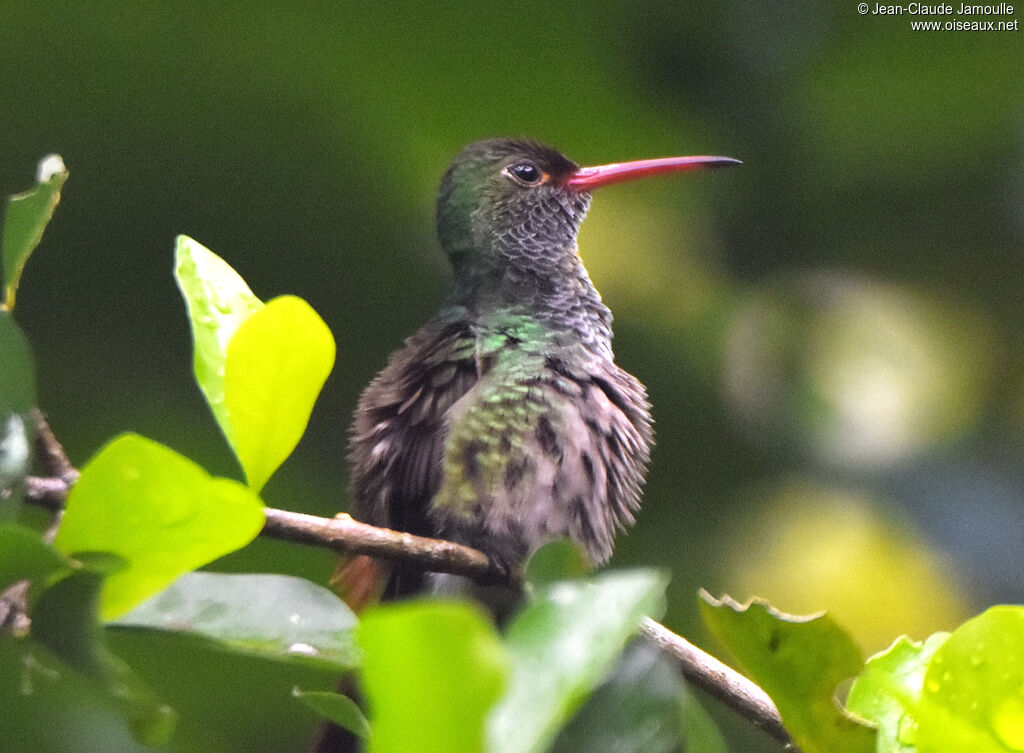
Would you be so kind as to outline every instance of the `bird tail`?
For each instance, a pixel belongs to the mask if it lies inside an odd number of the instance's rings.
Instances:
[[[330,584],[352,610],[358,614],[381,599],[390,578],[392,568],[389,564],[366,555],[353,555],[342,558],[330,579]],[[324,722],[320,727],[309,753],[356,753],[363,750],[363,745],[355,735],[330,722]],[[349,676],[342,680],[338,692],[359,702],[359,695],[353,678]]]
[[[387,563],[367,555],[355,555],[346,558],[338,565],[330,580],[331,585],[351,609],[357,614],[380,600],[391,576],[391,566]]]

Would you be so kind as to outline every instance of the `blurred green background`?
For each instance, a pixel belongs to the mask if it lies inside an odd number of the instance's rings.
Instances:
[[[0,189],[6,195],[30,186],[38,159],[58,151],[72,172],[57,215],[25,273],[16,312],[37,356],[40,403],[79,466],[107,439],[128,428],[160,440],[225,476],[239,473],[191,379],[190,331],[171,273],[174,235],[187,233],[226,258],[264,300],[287,291],[308,299],[336,333],[339,357],[303,443],[265,490],[270,505],[326,515],[348,506],[344,449],[348,418],[359,392],[402,339],[430,317],[446,293],[447,269],[433,236],[433,194],[448,160],[464,143],[490,135],[527,135],[555,144],[582,165],[675,154],[721,154],[744,160],[742,169],[640,182],[600,191],[581,235],[582,257],[616,317],[617,360],[649,386],[659,440],[638,524],[619,544],[614,565],[652,564],[672,570],[668,625],[707,644],[696,619],[695,591],[764,596],[790,612],[830,609],[870,653],[904,632],[918,640],[998,601],[1024,601],[1024,253],[1024,32],[912,32],[909,17],[860,16],[854,2],[501,4],[223,2],[206,6],[104,1],[35,3],[7,0],[0,8]],[[157,685],[186,687],[203,672],[211,694],[185,709],[178,749],[297,751],[314,718],[277,695],[292,679],[206,649],[166,651],[157,641],[120,647]],[[44,687],[17,713],[0,715],[0,735],[34,750],[137,750],[95,701],[63,714],[64,744],[39,724],[65,696]],[[324,582],[333,559],[297,546],[260,541],[215,567],[293,573]],[[11,673],[25,670],[10,656],[0,661]]]

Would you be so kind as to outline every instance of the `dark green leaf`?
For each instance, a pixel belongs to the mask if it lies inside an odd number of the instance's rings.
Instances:
[[[132,737],[121,707],[111,698],[104,685],[95,678],[73,669],[31,637],[17,638],[0,631],[0,742],[0,748],[6,753],[73,753],[101,751],[105,753],[153,753],[153,749],[142,745]]]
[[[98,609],[98,595],[105,575],[87,568],[69,575],[52,586],[41,595],[33,611],[32,636],[71,667],[88,674],[100,674],[103,670],[99,638],[101,630],[96,618]]]
[[[680,721],[682,728],[682,736],[684,741],[683,750],[687,753],[729,753],[725,741],[715,722],[701,704],[696,693],[687,686],[680,696]]]
[[[22,494],[23,481],[30,468],[33,431],[30,412],[36,401],[33,363],[31,350],[23,334],[7,311],[0,310],[0,519],[10,519],[16,514]]]
[[[552,753],[583,753],[591,751],[606,753],[668,753],[680,748],[680,700],[686,688],[675,664],[650,643],[635,639],[629,646],[613,669],[608,679],[599,686],[559,735],[551,749]],[[687,753],[694,753],[701,749],[686,746]]]
[[[71,493],[55,543],[57,549],[71,556],[81,552],[110,552],[124,559],[127,567],[111,575],[103,590],[101,613],[104,620],[117,617],[170,584],[181,575],[247,544],[258,534],[264,523],[261,500],[249,489],[236,481],[212,477],[196,464],[163,445],[134,434],[124,434],[108,443],[87,463]]]
[[[42,593],[32,612],[32,637],[61,660],[99,685],[128,721],[134,736],[146,745],[156,745],[168,740],[175,723],[175,714],[142,683],[126,664],[108,651],[102,643],[102,632],[97,620],[101,588],[105,574],[89,569],[83,569],[64,578]]]
[[[535,753],[545,750],[586,696],[604,677],[627,641],[636,631],[643,616],[660,612],[667,579],[661,572],[647,570],[605,572],[587,580],[555,583],[538,590],[535,600],[518,615],[508,630],[507,644],[512,660],[509,688],[491,716],[488,731],[489,752],[494,753]]]
[[[830,618],[823,614],[807,617],[797,617],[778,612],[765,603],[756,601],[743,606],[727,597],[719,602],[703,592],[700,604],[702,616],[712,632],[733,654],[746,674],[763,688],[775,702],[787,730],[804,753],[866,753],[875,749],[873,731],[843,714],[836,703],[835,695],[838,684],[860,672],[863,663],[860,652],[849,635]]]
[[[26,415],[36,403],[33,359],[31,349],[25,337],[8,312],[0,310],[0,388],[0,417],[5,417],[13,413]]]
[[[527,582],[535,586],[549,584],[556,581],[582,577],[589,573],[591,568],[582,549],[578,545],[567,539],[561,539],[545,545],[532,554],[526,565],[525,576]]]
[[[139,627],[198,634],[217,641],[234,650],[277,658],[299,657],[329,662],[341,669],[351,668],[359,662],[354,643],[355,617],[345,604],[332,592],[305,579],[281,575],[230,574],[196,572],[185,574],[157,595],[140,604],[111,625],[119,627]]]
[[[318,691],[301,691],[297,688],[292,692],[294,696],[320,714],[336,724],[362,738],[367,738],[370,733],[370,724],[359,707],[350,697],[337,693]]]
[[[366,613],[358,630],[358,640],[363,653],[363,685],[371,712],[373,733],[368,744],[370,753],[451,753],[482,753],[486,715],[505,686],[507,657],[488,618],[472,605],[458,602],[417,601],[378,607]]]
[[[67,567],[65,560],[51,547],[45,544],[38,533],[25,527],[11,523],[0,524],[0,593],[15,582],[22,580],[34,581],[46,578]]]
[[[249,485],[258,492],[295,447],[304,432],[315,401],[334,364],[335,342],[327,326],[306,302],[293,296],[282,296],[271,301],[241,324],[228,344],[224,370],[224,405],[231,428],[231,444],[245,472]]]
[[[16,292],[24,266],[33,250],[38,245],[60,199],[60,190],[69,175],[59,155],[50,155],[39,162],[37,170],[37,186],[24,193],[9,197],[4,223],[0,255],[2,255],[5,290],[4,305],[8,311],[13,310]]]

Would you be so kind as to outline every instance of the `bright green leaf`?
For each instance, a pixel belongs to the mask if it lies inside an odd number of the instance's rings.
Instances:
[[[158,594],[139,605],[113,623],[112,627],[138,627],[197,634],[214,640],[236,651],[277,658],[327,661],[339,669],[349,669],[359,662],[354,644],[355,616],[334,593],[305,579],[282,575],[232,574],[193,572],[184,575]]]
[[[927,666],[935,652],[949,637],[949,633],[937,633],[923,643],[912,642],[905,636],[900,638],[888,649],[870,658],[863,671],[853,683],[846,701],[847,709],[876,725],[878,730],[877,750],[886,753],[913,753],[916,740],[917,716]]]
[[[177,237],[175,256],[175,276],[187,307],[193,333],[195,378],[229,444],[233,442],[224,402],[224,372],[228,343],[242,323],[263,306],[236,271],[221,258],[191,238],[183,235]]]
[[[338,693],[315,691],[301,691],[297,688],[292,691],[294,696],[315,711],[336,724],[362,738],[369,738],[370,730],[369,723],[359,706],[349,697]]]
[[[1005,753],[1024,749],[1024,607],[999,606],[965,623],[952,634],[937,633],[920,645],[901,637],[890,649],[872,658],[851,689],[847,704],[851,710],[879,726],[879,751],[899,753]]]
[[[635,639],[627,648],[605,682],[598,687],[558,736],[550,749],[552,753],[579,753],[583,751],[600,751],[610,753],[670,753],[681,749],[679,699],[684,696],[685,686],[676,664],[650,642]],[[691,748],[686,746],[687,753],[709,753],[707,749]]]
[[[258,492],[292,451],[304,432],[315,401],[334,364],[335,342],[325,323],[306,302],[294,296],[282,296],[271,301],[240,326],[228,345],[224,377],[224,398],[231,429],[232,444],[245,472],[249,485]]]
[[[0,252],[2,256],[5,288],[3,305],[8,311],[13,310],[16,292],[24,266],[32,252],[39,243],[60,199],[60,191],[69,175],[59,155],[50,155],[39,162],[37,170],[37,186],[24,193],[9,197],[4,223]]]
[[[488,750],[492,753],[538,753],[546,748],[589,693],[606,675],[628,639],[635,634],[642,618],[661,609],[667,577],[660,572],[648,570],[608,571],[587,580],[556,583],[538,590],[534,601],[519,614],[509,628],[506,641],[512,660],[509,688],[491,716],[488,728]]]
[[[786,615],[757,600],[743,607],[727,597],[720,602],[702,592],[701,613],[710,630],[733,654],[746,674],[763,688],[775,702],[787,730],[804,753],[866,753],[875,749],[875,732],[842,714],[835,700],[836,687],[843,681],[859,673],[863,665],[860,651],[849,635],[825,614],[806,617]]]
[[[87,463],[70,494],[55,546],[69,556],[81,552],[110,552],[126,560],[126,568],[109,576],[103,591],[101,614],[107,620],[117,617],[170,584],[179,576],[247,544],[258,534],[264,523],[261,500],[248,488],[232,480],[210,477],[201,467],[159,443],[134,434],[124,434],[108,443]]]
[[[176,715],[134,673],[126,664],[107,650],[103,643],[103,634],[96,619],[104,573],[86,568],[70,575],[43,592],[32,612],[32,637],[73,669],[97,684],[129,722],[133,735],[145,745],[159,745],[168,739],[175,725]]]
[[[363,685],[370,708],[373,732],[369,741],[369,753],[451,753],[480,753],[483,749],[485,718],[505,685],[507,657],[488,618],[472,605],[456,602],[416,601],[379,607],[367,612],[358,628],[358,640],[363,653]]]
[[[0,593],[15,582],[22,580],[34,581],[46,578],[67,567],[66,561],[51,547],[45,544],[38,533],[26,527],[12,523],[0,524]]]
[[[937,649],[925,672],[921,704],[917,717],[917,744],[919,753],[1001,753],[1024,750],[1024,606],[996,606],[963,624]]]

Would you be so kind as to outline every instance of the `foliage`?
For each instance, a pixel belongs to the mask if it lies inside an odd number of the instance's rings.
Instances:
[[[960,626],[951,634],[939,632],[919,644],[900,637],[888,650],[870,659],[864,671],[853,684],[848,701],[850,709],[879,726],[880,749],[901,753],[916,750],[926,753],[996,753],[1024,748],[1024,612],[1020,607],[996,606]]]
[[[844,680],[856,674],[863,663],[860,651],[848,634],[826,615],[798,618],[780,613],[766,604],[757,602],[742,606],[729,599],[717,601],[704,594],[701,604],[702,613],[713,633],[736,657],[741,667],[773,698],[792,737],[804,753],[867,753],[873,749],[873,736],[870,731],[846,716],[834,702],[835,688]]]
[[[36,685],[83,682],[123,719],[139,744],[183,751],[205,749],[206,735],[190,733],[188,716],[153,688],[161,679],[142,675],[110,648],[126,637],[157,638],[185,650],[202,650],[269,664],[276,677],[305,677],[274,701],[317,711],[365,737],[372,753],[449,750],[509,753],[576,750],[670,751],[685,742],[689,751],[722,751],[722,739],[676,675],[634,647],[623,652],[643,617],[663,610],[667,576],[644,568],[580,575],[577,558],[566,547],[543,550],[528,569],[531,598],[502,633],[471,604],[428,600],[377,607],[359,620],[330,592],[307,581],[275,575],[230,575],[192,571],[253,541],[263,522],[259,493],[302,436],[314,401],[334,362],[334,339],[307,303],[287,295],[263,305],[230,266],[194,241],[180,237],[176,275],[193,323],[195,377],[248,482],[214,477],[196,463],[150,439],[127,433],[105,444],[83,468],[52,547],[20,519],[0,526],[0,586],[29,579],[30,633],[1,639],[19,660],[0,677],[0,697],[6,708],[33,703]],[[1024,726],[1024,607],[996,607],[952,632],[915,645],[904,638],[865,664],[852,638],[828,617],[792,618],[757,602],[745,606],[705,598],[700,608],[711,630],[774,699],[788,729],[803,751],[1008,751],[1021,749]],[[14,343],[0,390],[5,423],[24,419],[31,405],[31,369],[24,338],[4,311],[4,344]],[[353,703],[317,687],[355,669],[367,701],[367,716]],[[6,437],[3,449],[5,494],[13,494],[29,467]],[[20,242],[4,243],[4,268],[18,270],[9,281],[8,305],[31,248]],[[836,700],[837,686],[855,675],[848,713]],[[36,243],[57,199],[48,199],[42,223],[30,234]],[[190,695],[207,700],[183,678]]]
[[[124,434],[104,446],[82,469],[82,475],[70,493],[55,543],[57,550],[71,557],[84,553],[97,552],[113,553],[123,560],[123,566],[108,576],[101,604],[101,618],[111,620],[167,587],[175,578],[249,543],[262,529],[263,517],[259,498],[243,485],[233,480],[212,478],[198,465],[160,444],[136,435]]]
[[[17,290],[24,267],[32,252],[42,239],[43,233],[59,202],[61,188],[69,175],[60,156],[51,155],[39,162],[37,173],[37,186],[21,194],[9,197],[3,224],[2,246],[0,246],[4,284],[2,306],[8,311],[13,309]]]
[[[964,623],[952,633],[937,633],[918,644],[902,636],[888,649],[869,659],[864,666],[849,634],[826,616],[797,617],[783,614],[758,601],[743,606],[727,598],[719,601],[705,595],[700,607],[713,632],[776,702],[788,731],[805,753],[820,751],[854,751],[886,753],[1004,753],[1021,749],[1024,738],[1024,606],[997,606]],[[857,675],[843,706],[836,694],[843,681]],[[862,725],[866,723],[877,729],[877,737]]]

